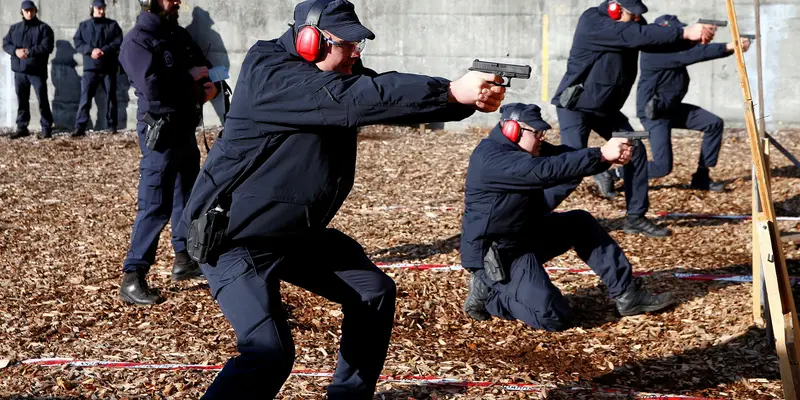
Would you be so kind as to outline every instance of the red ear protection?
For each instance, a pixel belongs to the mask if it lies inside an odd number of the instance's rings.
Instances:
[[[502,134],[514,143],[518,143],[521,137],[521,130],[520,126],[518,122],[520,115],[524,108],[523,104],[519,103],[513,108],[509,119],[505,120],[502,127]]]
[[[321,14],[324,9],[332,0],[316,0],[313,4],[307,15],[305,23],[297,28],[295,43],[296,50],[301,57],[307,61],[312,62],[319,61],[323,54],[323,37],[318,25]]]
[[[612,20],[620,20],[622,15],[622,8],[616,1],[610,0],[609,0],[608,5],[608,13]]]

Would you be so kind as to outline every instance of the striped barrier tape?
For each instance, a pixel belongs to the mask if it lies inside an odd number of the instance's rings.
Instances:
[[[666,274],[658,272],[634,272],[634,276],[651,276],[666,275],[677,279],[703,281],[723,281],[741,283],[752,282],[752,275],[721,275],[690,273],[672,273]],[[375,263],[379,268],[387,270],[403,270],[426,271],[452,271],[463,270],[462,266],[458,264],[423,264],[401,263],[390,264],[388,263]],[[547,272],[558,272],[582,275],[597,275],[590,269],[583,269],[559,267],[544,267]],[[800,277],[793,276],[789,277],[792,282],[800,281]]]
[[[86,360],[77,360],[69,358],[43,358],[24,360],[18,364],[25,365],[33,365],[49,367],[96,368],[158,370],[185,371],[194,370],[207,371],[217,371],[222,369],[222,365],[180,364],[153,364],[132,362]],[[517,392],[534,392],[545,393],[557,387],[552,385],[529,383],[513,383],[482,381],[473,381],[432,376],[395,376],[383,375],[379,377],[379,382],[421,386],[436,386],[478,388],[493,388]],[[594,393],[621,394],[639,399],[676,400],[713,400],[706,398],[637,392],[629,390],[593,387],[579,387],[560,388],[561,390],[576,391],[590,391]],[[299,377],[318,377],[333,378],[333,372],[309,370],[292,370],[292,376]]]

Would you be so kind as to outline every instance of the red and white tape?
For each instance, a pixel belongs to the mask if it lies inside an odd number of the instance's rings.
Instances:
[[[723,215],[699,213],[698,214],[686,213],[657,212],[656,215],[662,218],[674,218],[697,219],[718,219],[741,220],[748,220],[753,217],[749,215],[734,215],[736,214]],[[800,221],[800,217],[790,217],[778,216],[775,220],[782,221]]]
[[[392,376],[384,375],[379,378],[379,382],[421,386],[438,386],[476,388],[494,388],[509,391],[546,393],[555,387],[554,385],[481,381],[472,381],[432,376]],[[216,371],[223,369],[220,365],[176,364],[153,364],[130,362],[87,360],[77,360],[69,358],[44,358],[24,360],[21,365],[33,365],[53,367],[132,369],[186,371],[191,370]],[[680,400],[713,400],[706,398],[637,392],[629,390],[592,387],[569,387],[567,391],[590,391],[594,393],[621,394],[638,399]],[[333,372],[307,370],[292,370],[292,376],[299,377],[318,377],[333,378]]]
[[[634,272],[634,276],[651,276],[666,275],[677,279],[703,281],[722,281],[742,283],[752,282],[752,275],[722,275],[687,273],[668,273],[668,274],[657,272]],[[458,264],[422,264],[400,263],[391,264],[385,263],[375,263],[379,268],[387,270],[405,270],[428,271],[452,271],[463,270],[462,266]],[[590,269],[582,269],[559,267],[544,267],[547,272],[557,272],[582,275],[597,275]],[[790,281],[799,281],[800,277],[791,276]]]
[[[749,215],[698,213],[675,213],[664,211],[651,213],[653,215],[662,218],[704,219],[748,220],[753,218]],[[429,206],[413,207],[398,205],[391,205],[387,206],[380,206],[362,209],[361,210],[368,212],[385,212],[402,210],[405,211],[462,211],[463,207],[441,206]],[[800,217],[794,217],[778,216],[775,220],[782,221],[800,221]],[[568,210],[556,210],[559,211],[570,211]]]

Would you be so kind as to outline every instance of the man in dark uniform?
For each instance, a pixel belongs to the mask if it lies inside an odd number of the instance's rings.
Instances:
[[[476,148],[471,157],[466,177],[465,206],[462,222],[462,239],[460,249],[463,266],[472,273],[464,309],[469,316],[478,320],[488,319],[492,315],[509,320],[518,319],[534,328],[552,331],[563,330],[570,326],[571,309],[567,300],[551,282],[543,266],[545,262],[573,248],[579,257],[593,269],[608,288],[609,296],[615,299],[617,310],[624,316],[661,310],[674,303],[672,294],[653,295],[643,289],[632,277],[631,265],[617,244],[591,214],[582,210],[563,212],[553,211],[564,198],[558,186],[579,181],[583,178],[607,170],[612,164],[625,164],[631,159],[632,149],[627,139],[612,138],[602,147],[577,150],[567,146],[554,146],[544,142],[544,136],[551,126],[542,120],[538,106],[515,103],[501,107],[502,120]]]
[[[697,24],[684,28],[647,25],[641,16],[648,8],[638,0],[608,0],[595,7],[590,8],[582,14],[577,25],[568,62],[567,70],[551,103],[556,105],[561,134],[561,143],[577,149],[586,148],[589,134],[592,129],[605,139],[609,139],[614,131],[632,131],[627,118],[620,111],[629,94],[636,76],[639,50],[649,48],[667,49],[682,45],[690,41],[702,41],[706,43],[713,39],[714,26]],[[637,140],[631,164],[623,168],[627,215],[624,227],[626,233],[642,233],[649,236],[666,236],[670,234],[669,230],[655,224],[644,216],[648,209],[647,155],[643,145]],[[594,177],[604,197],[615,197],[614,180],[620,178],[618,168],[612,172],[606,171]],[[567,186],[562,189],[566,196],[573,188]]]
[[[84,136],[90,117],[89,113],[92,100],[98,88],[102,83],[107,97],[107,110],[106,121],[109,129],[112,133],[116,133],[117,117],[117,100],[116,91],[118,67],[118,56],[123,37],[122,31],[116,21],[105,17],[106,7],[105,0],[94,0],[91,5],[90,14],[91,18],[81,23],[73,38],[76,51],[83,54],[83,74],[81,84],[81,96],[80,103],[77,113],[73,137]]]
[[[648,179],[664,177],[672,172],[673,156],[671,137],[671,128],[696,130],[704,132],[703,140],[697,170],[692,176],[691,189],[716,191],[724,191],[724,184],[710,180],[709,168],[716,166],[721,146],[724,124],[722,119],[710,112],[694,105],[681,103],[688,91],[690,81],[687,66],[697,63],[726,57],[734,53],[734,42],[703,45],[695,45],[685,50],[677,52],[642,52],[640,64],[641,73],[637,90],[637,115],[645,129],[650,131],[650,144],[653,154],[653,161],[648,163]],[[663,15],[654,20],[655,25],[668,27],[673,26],[682,27],[687,26],[672,15]],[[750,45],[750,39],[742,39],[742,50],[747,51]]]
[[[137,93],[138,101],[137,127],[141,152],[138,209],[133,228],[130,248],[123,265],[123,277],[120,294],[125,302],[137,304],[154,304],[162,299],[150,291],[145,276],[154,262],[160,233],[168,221],[172,221],[172,244],[175,254],[171,280],[176,281],[201,276],[198,264],[191,260],[186,250],[186,233],[179,222],[185,205],[199,170],[200,155],[195,136],[195,129],[199,122],[201,105],[218,94],[219,88],[209,80],[208,69],[210,65],[184,28],[177,23],[180,0],[140,0],[142,10],[133,29],[124,36],[119,59]],[[148,137],[153,138],[158,131],[158,139],[151,149],[148,145]]]
[[[53,118],[49,102],[47,87],[48,72],[47,67],[49,56],[54,51],[54,35],[52,29],[48,25],[37,18],[38,10],[33,1],[25,0],[21,5],[23,21],[11,26],[3,41],[3,48],[11,57],[11,67],[15,77],[15,88],[18,100],[17,130],[9,137],[16,138],[28,136],[28,125],[30,121],[30,107],[29,102],[31,85],[35,90],[39,104],[41,129],[40,138],[49,138],[52,134]]]
[[[326,227],[341,206],[354,184],[358,126],[388,123],[415,124],[426,122],[462,120],[477,110],[491,112],[498,108],[505,89],[490,82],[502,82],[500,77],[473,71],[456,80],[393,72],[378,74],[364,67],[359,59],[367,41],[375,35],[360,23],[352,3],[345,0],[309,0],[296,5],[293,26],[278,39],[256,42],[244,60],[222,139],[216,142],[205,162],[184,213],[184,223],[190,227],[190,252],[197,223],[210,210],[229,209],[227,232],[219,250],[201,266],[213,296],[236,333],[240,355],[229,360],[206,392],[204,399],[262,399],[275,397],[290,373],[294,359],[294,345],[281,302],[280,281],[294,284],[342,305],[344,316],[337,369],[328,391],[328,399],[371,399],[386,356],[393,323],[396,290],[394,282],[371,262],[360,245],[344,233]]]

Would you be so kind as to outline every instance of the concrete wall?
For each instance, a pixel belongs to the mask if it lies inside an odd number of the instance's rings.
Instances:
[[[354,0],[362,22],[376,32],[378,39],[369,43],[364,54],[365,63],[377,71],[394,70],[456,78],[463,74],[475,58],[532,65],[533,72],[531,80],[515,80],[507,95],[509,101],[535,102],[543,106],[545,117],[555,123],[555,110],[548,103],[564,72],[575,25],[581,12],[588,7],[598,4],[600,0],[561,0],[539,1],[504,0]],[[257,40],[278,37],[286,28],[297,0],[194,0],[182,5],[180,21],[195,35],[213,63],[229,65],[232,77],[230,84],[235,84],[245,52]],[[800,68],[800,47],[797,43],[800,31],[800,0],[761,0],[765,103],[768,125],[772,129],[787,125],[800,126]],[[74,53],[71,39],[79,22],[88,16],[89,0],[38,0],[41,19],[52,26],[56,34],[57,50],[51,60],[50,96],[58,125],[71,128],[80,92],[81,56]],[[734,57],[689,67],[693,80],[687,101],[709,109],[726,119],[731,127],[743,122],[742,96]],[[727,19],[724,0],[687,0],[682,2],[647,2],[651,10],[646,16],[651,20],[664,13],[678,14],[685,22],[703,18]],[[3,54],[0,58],[0,126],[14,126],[16,103],[8,56]],[[108,16],[118,20],[125,32],[132,27],[139,9],[136,0],[108,0]],[[122,107],[119,119],[134,127],[136,100],[132,90],[123,85],[117,93]],[[0,0],[0,29],[5,32],[10,24],[19,21],[18,0]],[[741,32],[754,31],[752,0],[737,0],[736,4]],[[497,114],[480,114],[452,127],[487,126],[496,123]],[[755,45],[746,56],[754,99],[756,99]],[[218,124],[217,112],[210,104],[206,109],[206,125]],[[634,116],[635,96],[631,96],[623,109],[628,116]],[[730,41],[729,30],[725,27],[718,32],[717,41]],[[38,119],[35,98],[32,102],[34,128]],[[92,106],[93,121],[98,107]],[[102,117],[98,127],[105,126]]]

